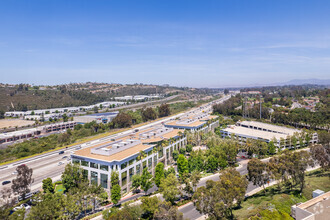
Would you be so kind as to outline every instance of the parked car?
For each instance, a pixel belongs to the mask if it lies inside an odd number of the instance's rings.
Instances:
[[[61,151],[60,150],[59,155],[64,154],[64,151]]]
[[[3,181],[2,184],[2,185],[6,185],[12,182],[8,180],[7,181]]]
[[[31,206],[27,205],[29,204],[24,203],[22,204],[21,205],[22,209],[24,207],[26,210],[31,208]]]

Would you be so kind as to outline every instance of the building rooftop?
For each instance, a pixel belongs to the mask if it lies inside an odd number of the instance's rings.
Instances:
[[[229,126],[226,128],[222,130],[224,131],[244,136],[255,137],[259,139],[271,140],[275,137],[278,141],[282,138],[286,139],[288,135],[277,133],[270,132],[266,131],[258,130],[247,128],[240,126]]]
[[[297,129],[288,128],[284,126],[279,126],[265,123],[254,121],[241,121],[243,122],[238,122],[238,124],[246,126],[250,126],[259,128],[272,131],[275,132],[284,134],[292,136],[295,133],[300,133],[301,131]]]
[[[111,161],[120,161],[124,159],[137,154],[141,151],[145,151],[151,148],[156,144],[149,144],[172,138],[178,136],[180,131],[183,132],[183,130],[179,130],[162,127],[157,127],[155,128],[151,128],[134,133],[118,139],[101,143],[76,151],[74,155],[79,156],[110,162]],[[113,150],[117,148],[119,150]],[[123,144],[126,143],[126,145]]]
[[[306,211],[304,218],[315,215],[313,219],[329,219],[330,213],[330,191],[326,193],[316,197],[306,202],[296,206],[298,207],[298,208],[303,210]]]

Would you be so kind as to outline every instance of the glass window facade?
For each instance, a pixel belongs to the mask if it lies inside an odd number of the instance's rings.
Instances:
[[[127,167],[127,162],[126,162],[122,164],[121,165],[121,169],[123,169]]]
[[[109,167],[106,165],[100,165],[100,169],[104,171],[108,171]]]
[[[90,162],[90,167],[93,168],[98,169],[98,164],[96,163]]]
[[[157,156],[155,154],[154,159],[154,166],[158,165],[157,164]]]
[[[91,171],[91,184],[93,184],[97,185],[98,183],[98,173],[93,171]]]
[[[83,173],[83,177],[84,179],[88,179],[88,170],[85,170],[84,168]]]
[[[149,158],[148,161],[148,169],[151,169],[152,165],[152,158]]]
[[[127,183],[127,171],[121,173],[122,182],[122,186],[125,186]]]
[[[141,165],[139,164],[137,165],[136,166],[136,174],[140,174],[141,170]]]
[[[72,162],[75,164],[80,164],[80,160],[78,159],[72,159]]]
[[[101,186],[106,189],[108,188],[108,175],[106,174],[101,174],[100,176]]]
[[[129,169],[129,179],[131,182],[131,179],[134,174],[134,168],[135,167]]]
[[[135,159],[131,159],[129,162],[129,165],[132,165],[134,163]]]
[[[143,168],[142,169],[146,168],[147,166],[147,161],[145,161],[147,160],[143,161]]]
[[[87,166],[88,167],[89,166],[89,162],[87,161],[81,161],[81,166]]]
[[[158,152],[158,158],[164,157],[163,156],[163,149],[160,149]]]

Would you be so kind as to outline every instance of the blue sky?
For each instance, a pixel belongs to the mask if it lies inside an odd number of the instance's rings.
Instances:
[[[295,79],[313,78],[330,79],[330,1],[280,0],[221,0],[213,1],[205,0],[195,1],[191,0],[109,1],[96,0],[84,1],[64,1],[2,0],[0,6],[0,82],[9,83],[54,84],[93,81],[100,82],[169,84],[178,86],[209,87],[236,86],[258,84],[267,84]]]

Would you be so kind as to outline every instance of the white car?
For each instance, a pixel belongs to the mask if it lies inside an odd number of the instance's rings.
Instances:
[[[59,166],[65,163],[62,162],[59,162],[58,165]]]
[[[13,175],[17,174],[17,171],[13,171],[15,172],[12,172],[12,176]]]

